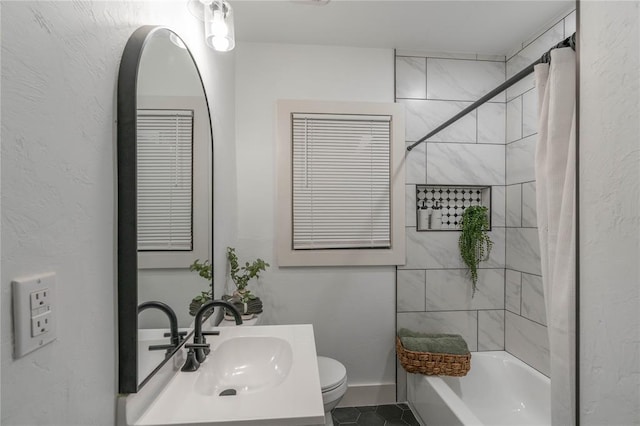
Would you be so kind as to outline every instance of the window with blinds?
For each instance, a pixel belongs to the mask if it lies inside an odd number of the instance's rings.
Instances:
[[[292,118],[292,198],[293,222],[292,242],[294,250],[324,249],[387,248],[391,247],[391,153],[391,115],[325,114],[293,113]]]
[[[138,251],[189,251],[193,249],[193,119],[194,114],[192,110],[155,110],[139,109],[137,117],[137,203]]]

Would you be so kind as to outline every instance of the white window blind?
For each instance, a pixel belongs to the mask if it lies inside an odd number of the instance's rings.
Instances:
[[[389,248],[391,244],[390,183],[390,116],[343,114],[292,114],[293,152],[293,249]]]
[[[137,116],[137,209],[138,251],[191,251],[193,244],[192,226],[193,126],[193,110],[146,110],[140,109]]]

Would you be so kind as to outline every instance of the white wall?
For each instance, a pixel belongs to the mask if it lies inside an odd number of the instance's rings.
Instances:
[[[214,229],[219,231],[215,244],[225,246],[233,236],[226,226],[234,221],[235,191],[233,141],[233,56],[214,56],[202,43],[202,29],[188,12],[184,1],[162,2],[2,2],[2,246],[1,297],[2,425],[114,425],[116,391],[115,202],[115,92],[120,56],[130,33],[142,24],[163,24],[175,29],[191,48],[203,73],[214,116],[216,160],[215,175],[223,185],[214,190],[221,203],[216,205]],[[11,280],[15,277],[54,270],[58,276],[57,302],[58,340],[18,360],[12,359]],[[216,258],[216,265],[223,265],[224,258]]]
[[[639,25],[640,11],[638,2],[598,2],[582,1],[580,15],[580,128],[579,143],[580,191],[580,351],[581,425],[623,425],[640,424],[640,257],[640,106],[639,62],[640,40]]]
[[[296,323],[313,323],[318,353],[336,358],[346,365],[350,385],[390,384],[395,381],[394,323],[395,289],[395,267],[370,267],[278,268],[275,257],[275,171],[276,99],[307,99],[345,101],[393,102],[393,51],[386,49],[377,49],[250,43],[239,43],[236,49],[236,87],[238,211],[238,254],[242,261],[261,257],[272,265],[259,282],[249,284],[265,302],[265,321],[275,324]]]

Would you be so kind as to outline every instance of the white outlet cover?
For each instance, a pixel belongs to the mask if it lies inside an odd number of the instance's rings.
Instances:
[[[55,273],[44,274],[14,279],[12,283],[13,320],[14,328],[14,358],[16,359],[50,343],[56,339],[55,321],[56,317],[55,295],[56,277]],[[32,319],[46,312],[47,312],[47,330],[32,338]],[[45,305],[32,310],[32,294],[47,289]]]

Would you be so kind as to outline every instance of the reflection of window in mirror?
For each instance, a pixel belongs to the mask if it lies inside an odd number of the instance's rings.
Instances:
[[[138,96],[137,146],[138,250],[140,268],[172,268],[187,267],[197,258],[206,259],[208,251],[208,218],[209,180],[208,171],[210,154],[206,110],[202,97],[178,96]]]

